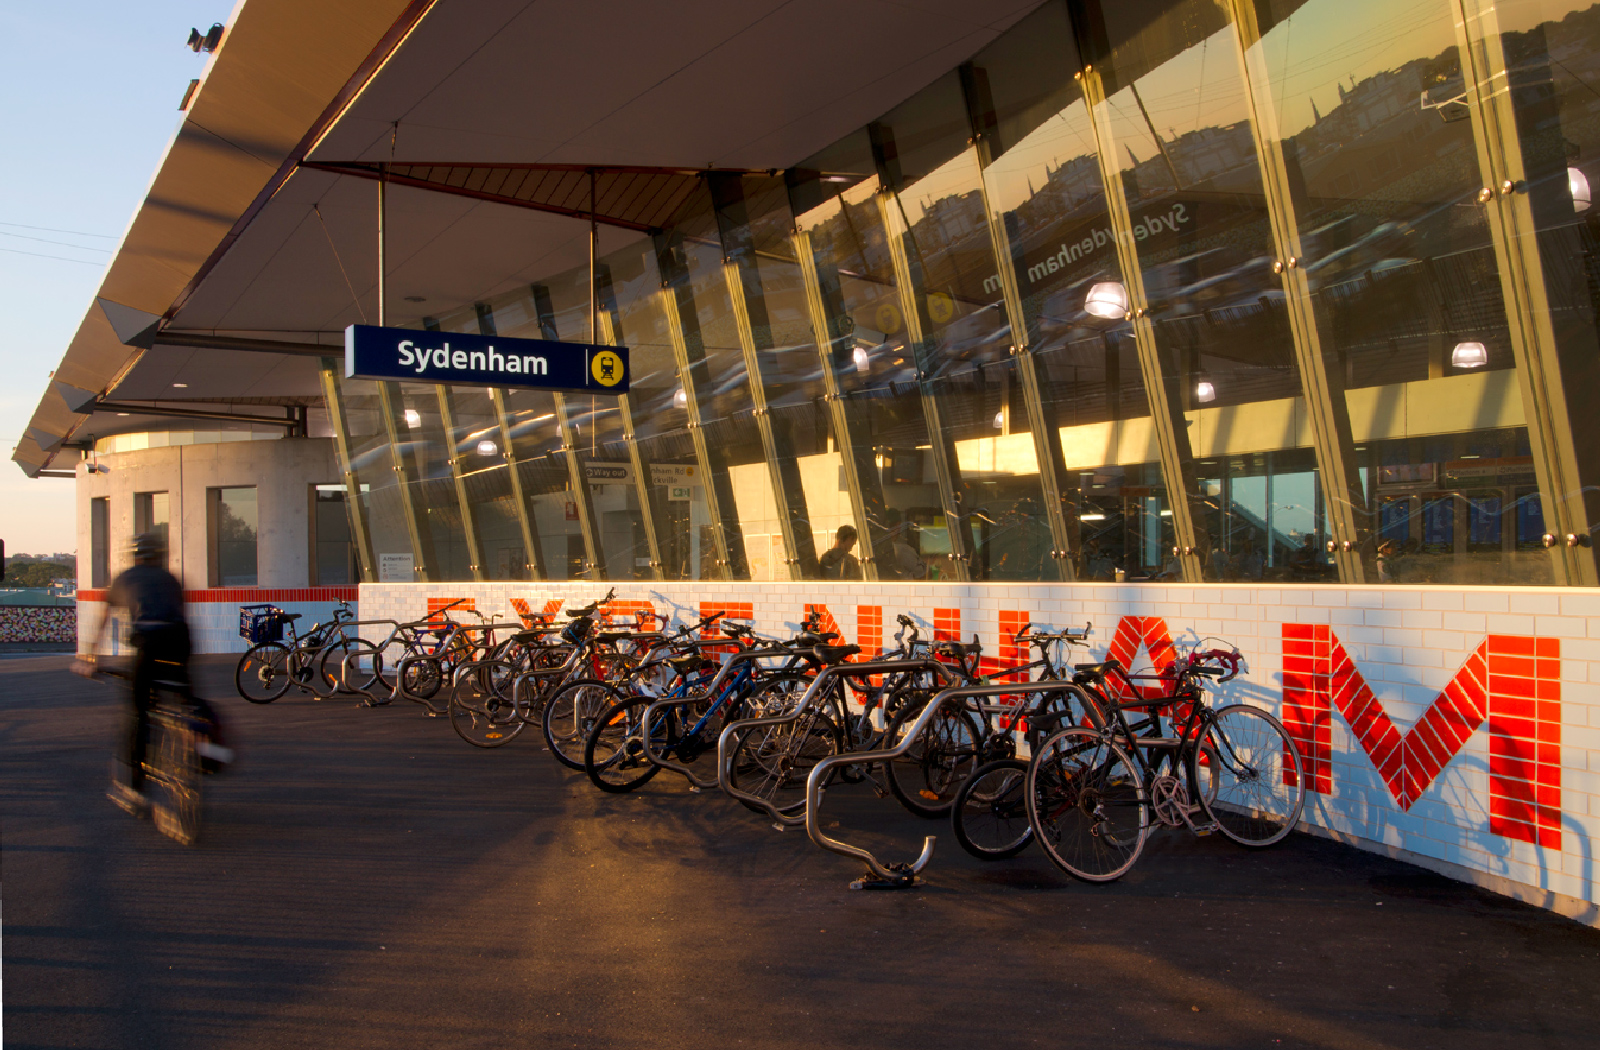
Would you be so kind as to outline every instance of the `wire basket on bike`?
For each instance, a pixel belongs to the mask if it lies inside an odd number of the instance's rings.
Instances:
[[[280,642],[283,636],[284,614],[282,609],[270,604],[240,605],[239,634],[253,645],[269,642]]]

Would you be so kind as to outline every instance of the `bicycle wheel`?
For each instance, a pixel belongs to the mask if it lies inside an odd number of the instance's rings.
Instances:
[[[781,715],[792,712],[813,681],[810,676],[783,674],[760,680],[746,703],[744,717],[763,717]]]
[[[911,813],[930,819],[948,816],[956,791],[978,765],[983,736],[981,729],[971,714],[958,708],[948,706],[939,712],[905,754],[888,762],[888,785],[895,796]],[[889,723],[885,736],[886,746],[896,746],[920,716],[927,705],[907,703],[901,705]]]
[[[290,670],[290,652],[283,644],[274,642],[265,642],[253,646],[242,655],[236,668],[235,681],[239,694],[252,703],[267,704],[283,696],[292,682]]]
[[[448,708],[449,717],[453,728],[468,743],[480,748],[492,748],[502,746],[518,735],[527,724],[519,718],[506,687],[511,669],[510,664],[498,664],[498,669],[480,665],[457,673]]]
[[[1216,758],[1217,790],[1213,799],[1200,799],[1223,834],[1241,845],[1257,848],[1272,845],[1285,837],[1298,821],[1304,801],[1305,779],[1299,753],[1280,722],[1265,711],[1243,704],[1227,706],[1217,711],[1207,737]]]
[[[1034,835],[1027,812],[1026,787],[1028,763],[1014,759],[1005,759],[981,765],[963,784],[954,798],[951,812],[953,831],[958,842],[967,853],[982,860],[997,860],[1016,856],[1030,844]]]
[[[1145,788],[1138,769],[1121,746],[1093,731],[1071,727],[1048,738],[1028,767],[1026,790],[1027,811],[1035,835],[1052,862],[1074,877],[1091,882],[1113,881],[1132,867],[1143,848],[1149,817]]]
[[[588,678],[570,683],[552,695],[545,706],[542,722],[543,734],[550,752],[562,765],[575,770],[584,771],[584,751],[588,737],[599,714],[609,706],[625,698],[606,682]]]
[[[729,757],[729,783],[735,788],[765,800],[779,810],[787,812],[803,803],[810,770],[822,759],[840,752],[843,744],[842,733],[832,720],[816,710],[810,710],[792,722],[777,725],[752,727],[739,734],[737,745]],[[740,803],[759,814],[765,811],[747,799],[739,798]]]
[[[431,701],[441,688],[444,680],[444,669],[441,659],[432,656],[411,657],[402,662],[400,670],[402,695],[435,711],[441,711]]]
[[[658,711],[647,730],[644,713],[655,697],[634,697],[610,704],[597,717],[586,739],[583,754],[583,768],[590,780],[602,790],[612,793],[625,793],[645,783],[655,776],[662,768],[649,760],[646,747],[658,753],[676,741],[675,716],[671,711]]]
[[[156,719],[158,738],[153,744],[154,762],[150,764],[148,777],[152,819],[158,831],[182,845],[192,845],[198,837],[201,819],[200,768],[195,746],[196,734],[185,715],[172,714]]]

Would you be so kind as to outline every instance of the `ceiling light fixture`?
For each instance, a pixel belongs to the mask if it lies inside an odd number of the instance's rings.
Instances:
[[[1582,213],[1590,207],[1592,200],[1590,185],[1584,173],[1578,168],[1568,166],[1567,173],[1569,190],[1573,203],[1575,212]]]
[[[1003,429],[1004,425],[1004,411],[1002,410],[995,414],[993,421],[993,425],[995,429]]]
[[[1214,401],[1216,397],[1216,391],[1214,385],[1210,380],[1202,379],[1196,383],[1195,391],[1196,401],[1204,403]]]
[[[486,439],[478,442],[477,447],[477,451],[480,455],[487,456],[495,456],[499,451],[497,444],[491,440]]]
[[[420,414],[417,410],[408,408],[404,410],[403,414],[404,420],[408,428],[413,429],[421,428],[421,418]]]
[[[173,388],[184,389],[188,388],[188,384],[183,382],[174,382],[172,385]]]
[[[1128,314],[1129,301],[1126,289],[1120,282],[1097,282],[1090,289],[1086,297],[1084,307],[1085,311],[1094,316],[1106,319],[1125,319]]]
[[[1451,362],[1453,367],[1463,369],[1472,369],[1483,367],[1487,362],[1487,352],[1484,343],[1473,341],[1465,341],[1457,344],[1452,351]]]
[[[681,386],[674,391],[672,398],[673,407],[680,409],[686,409],[688,400],[686,390]]]
[[[865,348],[857,346],[853,351],[852,355],[855,368],[858,373],[864,374],[868,372],[870,367],[870,360]]]

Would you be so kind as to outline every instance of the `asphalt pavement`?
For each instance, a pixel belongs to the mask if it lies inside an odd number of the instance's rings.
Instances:
[[[850,891],[857,863],[816,849],[799,830],[778,831],[735,803],[664,773],[634,796],[606,796],[553,762],[532,730],[499,751],[477,751],[413,705],[376,709],[299,697],[255,707],[232,696],[230,664],[209,659],[200,670],[205,693],[223,699],[241,755],[235,772],[208,780],[207,825],[196,847],[177,846],[105,800],[109,753],[121,716],[118,687],[71,677],[64,656],[0,660],[0,912],[5,1046],[24,1048],[224,1048],[728,1047],[994,1048],[1016,1046],[1421,1048],[1594,1047],[1600,1039],[1600,932],[1400,862],[1301,834],[1259,853],[1170,831],[1154,838],[1134,871],[1112,885],[1082,885],[1059,872],[1037,851],[990,865],[966,857],[943,824],[920,821],[861,786],[828,794],[830,832],[908,860],[928,832],[941,837],[924,886],[900,891]]]

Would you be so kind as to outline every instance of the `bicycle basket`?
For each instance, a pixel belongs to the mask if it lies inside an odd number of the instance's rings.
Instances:
[[[283,636],[283,611],[274,605],[266,604],[240,606],[240,617],[239,634],[253,645],[265,642],[280,642]]]

